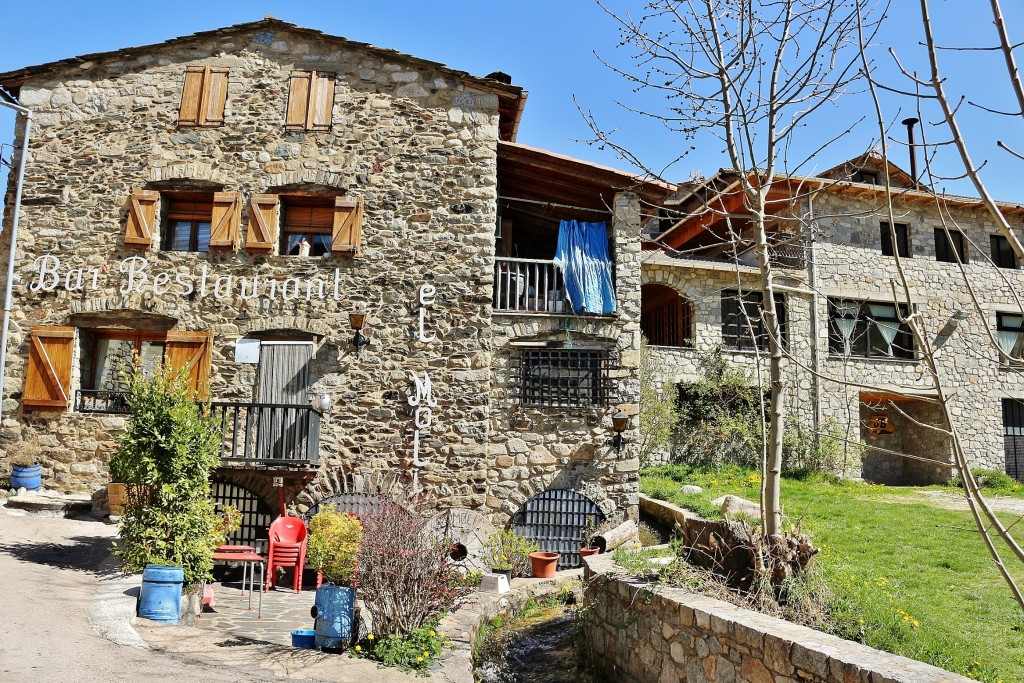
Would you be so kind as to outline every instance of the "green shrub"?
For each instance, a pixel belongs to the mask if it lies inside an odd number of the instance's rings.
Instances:
[[[979,468],[975,468],[971,470],[976,482],[980,488],[998,491],[1014,492],[1020,490],[1020,484],[1015,480],[1004,472],[997,470]]]
[[[211,553],[222,540],[220,532],[223,520],[215,511],[211,497],[210,476],[218,464],[221,436],[217,422],[203,415],[184,373],[162,369],[150,376],[145,376],[137,363],[128,379],[127,403],[132,413],[123,432],[117,437],[118,447],[110,462],[110,471],[115,480],[127,484],[128,500],[122,515],[115,552],[126,571],[141,571],[148,564],[168,564],[182,567],[186,586],[207,580],[212,564]]]
[[[492,569],[499,570],[511,570],[513,577],[522,577],[530,575],[531,563],[529,557],[530,553],[537,551],[539,546],[534,542],[520,536],[511,530],[500,530],[489,536],[485,542],[483,557],[484,562]]]
[[[368,659],[405,670],[411,670],[426,675],[427,670],[440,656],[443,650],[451,642],[442,633],[437,631],[438,621],[436,620],[412,631],[408,636],[390,635],[378,637],[370,633],[356,645],[351,652],[354,656]]]
[[[307,548],[309,564],[322,573],[325,581],[338,585],[350,585],[355,578],[357,562],[362,534],[362,527],[358,518],[352,515],[340,512],[332,505],[326,505],[312,519],[309,524],[309,536]]]

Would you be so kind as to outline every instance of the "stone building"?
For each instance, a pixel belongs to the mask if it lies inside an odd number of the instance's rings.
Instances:
[[[899,250],[917,310],[923,315],[939,371],[966,454],[974,466],[1002,470],[1024,481],[1024,381],[1018,359],[1024,357],[1024,327],[1013,289],[1020,293],[1024,280],[1013,252],[979,198],[936,195],[916,187],[908,174],[890,163],[888,168],[894,189],[895,244],[888,224],[882,160],[871,153],[823,173],[821,178],[782,178],[772,198],[777,214],[769,219],[787,353],[785,389],[789,409],[805,426],[837,432],[866,448],[852,451],[848,472],[885,484],[919,484],[946,481],[950,475],[950,437],[924,425],[945,426],[932,385],[906,323],[901,323],[894,303],[895,249]],[[729,227],[745,233],[734,171],[723,171],[704,184],[693,186],[670,203],[684,216],[671,224],[663,223],[655,242],[664,248],[645,251],[642,272],[643,324],[662,380],[689,383],[699,378],[697,360],[710,349],[721,348],[728,361],[752,374],[767,340],[757,312],[761,303],[759,273],[748,242],[735,257],[723,238]],[[1024,207],[1000,202],[1000,208],[1012,225],[1024,219]],[[752,314],[757,344],[743,321],[742,305]],[[983,316],[977,312],[972,297],[979,301]]]
[[[280,502],[302,513],[329,499],[359,508],[387,498],[446,512],[444,523],[469,528],[522,522],[524,505],[573,507],[581,515],[610,520],[637,516],[636,419],[630,421],[617,448],[612,416],[637,414],[642,223],[676,188],[521,145],[514,141],[527,94],[501,72],[480,78],[425,60],[267,18],[152,45],[72,58],[1,74],[0,84],[34,112],[25,182],[4,400],[3,447],[8,457],[27,442],[41,446],[46,486],[72,491],[96,491],[108,481],[106,464],[124,420],[124,361],[137,353],[145,366],[187,367],[195,389],[210,402],[225,431],[216,495],[246,510],[245,539],[256,540]],[[604,308],[573,306],[556,253],[563,219],[605,224],[609,255],[598,262],[615,292]],[[546,533],[572,553],[576,530],[529,528],[528,533]]]

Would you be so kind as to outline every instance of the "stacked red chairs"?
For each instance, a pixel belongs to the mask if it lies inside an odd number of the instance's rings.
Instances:
[[[266,591],[276,585],[276,568],[294,567],[293,590],[301,593],[303,568],[304,568],[307,548],[307,529],[303,520],[297,517],[281,516],[272,523],[269,529],[268,567],[265,587]]]

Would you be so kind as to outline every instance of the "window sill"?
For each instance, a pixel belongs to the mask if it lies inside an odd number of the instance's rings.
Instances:
[[[916,358],[903,358],[883,356],[868,356],[852,355],[846,356],[830,352],[827,356],[828,360],[833,361],[859,361],[878,362],[886,364],[902,364],[907,365],[918,364],[920,359]]]

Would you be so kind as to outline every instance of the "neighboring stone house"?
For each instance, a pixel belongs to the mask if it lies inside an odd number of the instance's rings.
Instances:
[[[635,518],[637,501],[636,419],[632,419],[615,448],[612,416],[637,414],[642,222],[677,188],[520,145],[514,140],[527,95],[500,72],[481,79],[436,63],[268,19],[134,48],[79,57],[0,74],[0,83],[32,112],[4,401],[3,446],[9,457],[25,442],[41,445],[47,487],[91,492],[104,486],[114,437],[125,424],[122,369],[133,353],[147,366],[187,367],[195,389],[210,400],[226,434],[216,495],[246,509],[246,540],[256,540],[280,501],[306,513],[327,499],[358,508],[389,497],[430,509],[458,511],[461,527],[521,524],[527,501],[543,512],[570,505],[583,518]],[[560,218],[607,223],[615,312],[573,312],[555,255]],[[569,548],[579,534],[557,526],[529,529]]]
[[[1003,470],[1024,481],[1024,380],[1015,359],[1024,357],[1024,325],[1009,284],[1020,293],[1024,278],[1009,246],[979,198],[935,195],[915,187],[909,175],[891,163],[897,242],[892,240],[884,198],[884,168],[879,157],[869,154],[812,178],[789,178],[772,198],[780,216],[772,224],[784,333],[792,361],[786,361],[786,391],[789,408],[807,427],[834,428],[867,447],[862,459],[853,458],[851,470],[870,480],[890,484],[922,484],[948,480],[952,470],[933,461],[950,462],[951,446],[948,437],[922,425],[945,425],[931,386],[907,327],[896,316],[891,282],[896,278],[894,249],[899,249],[917,307],[925,313],[938,366],[967,457],[975,466]],[[685,216],[659,232],[654,241],[664,249],[645,251],[642,272],[643,324],[663,380],[690,382],[698,378],[698,356],[720,346],[732,363],[753,373],[756,361],[755,344],[743,321],[741,297],[759,327],[760,281],[752,251],[731,259],[722,238],[728,228],[745,231],[733,171],[724,171],[669,202]],[[1023,206],[998,204],[1012,225],[1024,219]],[[970,289],[984,310],[984,320],[976,313]],[[762,329],[757,329],[762,348],[767,342]]]

